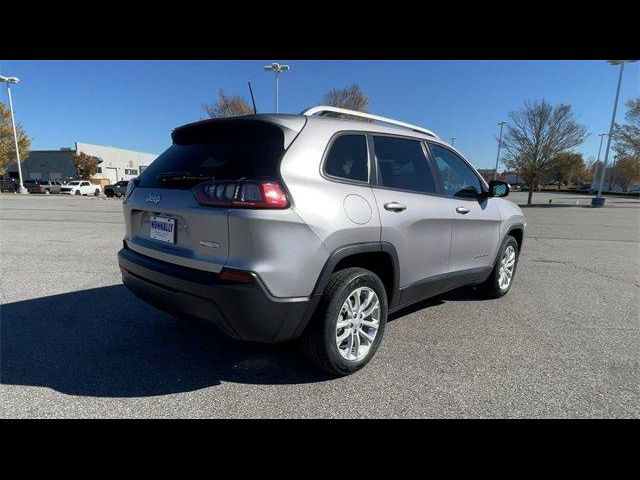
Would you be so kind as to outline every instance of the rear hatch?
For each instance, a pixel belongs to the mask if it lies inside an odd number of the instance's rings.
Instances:
[[[193,268],[217,272],[223,267],[228,258],[229,246],[228,208],[199,204],[192,189],[197,185],[208,181],[278,179],[280,158],[304,125],[305,119],[289,116],[261,116],[206,121],[177,128],[172,134],[173,144],[144,170],[135,182],[135,187],[124,205],[127,228],[126,240],[130,248],[142,254],[161,260]]]

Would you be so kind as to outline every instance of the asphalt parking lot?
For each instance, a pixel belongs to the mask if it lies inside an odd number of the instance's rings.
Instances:
[[[403,417],[640,417],[640,200],[608,199],[606,209],[588,209],[589,196],[537,193],[533,200],[547,206],[524,209],[528,222],[524,248],[513,288],[503,300],[482,301],[469,288],[452,292],[395,315],[388,325],[383,345],[369,367],[350,377],[331,379],[309,368],[292,345],[263,346],[230,341],[213,330],[179,321],[139,301],[122,286],[116,259],[123,232],[120,199],[0,194],[0,250],[1,254],[0,417],[327,417],[348,418]],[[526,191],[508,197],[517,203],[525,203]]]

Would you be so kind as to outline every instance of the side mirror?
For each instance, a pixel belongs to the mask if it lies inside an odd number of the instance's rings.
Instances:
[[[508,183],[502,181],[492,180],[489,183],[489,190],[490,196],[495,197],[506,197],[510,191],[510,187]]]

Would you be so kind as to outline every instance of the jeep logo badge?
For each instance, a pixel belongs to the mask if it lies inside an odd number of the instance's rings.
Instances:
[[[161,200],[161,196],[158,194],[153,194],[151,193],[146,196],[146,202],[153,203],[157,205],[160,201]]]

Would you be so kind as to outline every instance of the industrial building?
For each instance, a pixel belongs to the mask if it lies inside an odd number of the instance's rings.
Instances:
[[[58,150],[36,150],[30,151],[26,158],[21,162],[22,174],[24,179],[41,179],[45,180],[72,179],[77,178],[77,171],[73,159],[75,154],[82,152],[98,160],[98,169],[92,180],[103,185],[116,182],[120,180],[129,180],[138,176],[158,155],[112,147],[76,142],[74,148],[62,148]],[[8,176],[18,178],[18,169],[16,163],[10,165],[7,172]]]

